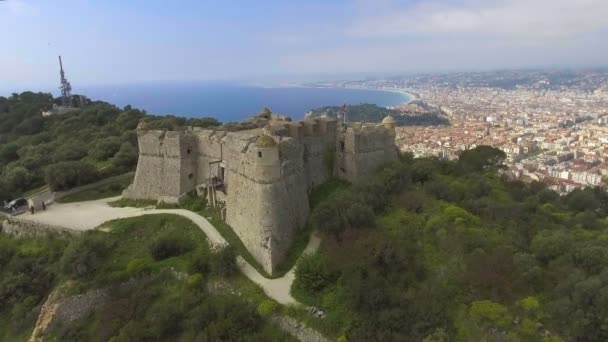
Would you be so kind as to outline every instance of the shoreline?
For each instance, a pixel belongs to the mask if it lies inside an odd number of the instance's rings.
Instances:
[[[361,90],[375,91],[386,92],[397,93],[407,98],[409,100],[399,103],[402,104],[407,104],[413,101],[417,100],[421,100],[421,98],[418,94],[411,92],[406,89],[396,88],[382,88],[360,87],[351,87],[329,86],[316,86],[294,85],[285,85],[276,88],[301,88],[324,89],[338,89]]]

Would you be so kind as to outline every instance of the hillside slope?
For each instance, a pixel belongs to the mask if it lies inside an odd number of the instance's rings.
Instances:
[[[525,184],[500,177],[502,152],[485,146],[464,153],[457,162],[405,157],[383,169],[375,178],[336,192],[316,207],[311,214],[311,223],[323,232],[324,240],[318,253],[298,263],[292,294],[300,301],[321,307],[327,314],[325,329],[342,332],[352,341],[465,341],[608,341],[608,295],[608,194],[600,188],[579,190],[562,197],[539,183]]]

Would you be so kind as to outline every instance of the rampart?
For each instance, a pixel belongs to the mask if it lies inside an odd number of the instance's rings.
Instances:
[[[352,124],[347,127],[339,126],[335,120],[319,119],[296,122],[266,118],[258,118],[256,127],[238,131],[228,131],[224,129],[207,129],[187,127],[178,131],[151,130],[141,124],[137,132],[139,144],[139,160],[133,184],[123,192],[124,197],[138,199],[150,199],[175,203],[188,192],[197,189],[197,193],[207,193],[211,204],[225,206],[226,220],[259,263],[270,273],[284,258],[298,229],[305,225],[309,212],[308,195],[312,188],[335,176],[354,181],[373,172],[378,166],[397,155],[394,139],[394,126]]]

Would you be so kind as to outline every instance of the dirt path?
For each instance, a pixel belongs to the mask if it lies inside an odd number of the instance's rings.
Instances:
[[[33,215],[29,213],[19,216],[19,218],[81,231],[93,229],[110,220],[133,217],[151,214],[174,214],[188,218],[198,226],[207,236],[212,245],[226,245],[226,241],[216,229],[203,217],[193,212],[182,209],[151,209],[126,207],[128,208],[116,208],[109,206],[107,202],[116,201],[119,197],[100,200],[62,204],[56,202],[45,211],[40,211]],[[295,278],[295,272],[293,268],[281,278],[271,279],[265,278],[239,255],[237,259],[237,264],[244,275],[261,287],[267,296],[282,304],[300,304],[290,294],[291,286]],[[320,245],[320,238],[314,233],[303,253],[314,253]]]

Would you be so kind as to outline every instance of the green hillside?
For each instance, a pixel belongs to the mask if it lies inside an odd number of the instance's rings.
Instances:
[[[296,279],[292,291],[300,301],[321,307],[327,315],[324,324],[326,330],[339,332],[353,341],[608,341],[608,241],[608,194],[602,189],[577,190],[563,198],[540,183],[526,184],[506,179],[500,175],[502,151],[483,146],[464,153],[457,162],[405,157],[383,169],[374,179],[335,192],[313,209],[311,223],[324,233],[321,251],[297,264]]]
[[[90,315],[69,324],[54,325],[43,337],[49,341],[229,341],[242,340],[246,337],[253,341],[292,341],[292,338],[267,321],[263,309],[259,313],[255,298],[234,294],[230,287],[242,289],[238,284],[244,282],[237,270],[232,249],[211,250],[204,233],[188,219],[172,215],[149,215],[107,223],[102,230],[88,231],[77,237],[51,234],[38,237],[17,238],[0,234],[0,341],[24,341],[29,338],[43,303],[54,288],[60,287],[66,296],[84,293],[94,289],[106,289],[108,298],[95,307]],[[276,307],[275,302],[270,302],[270,309]],[[224,284],[219,287],[210,284]]]
[[[146,116],[152,127],[171,127],[187,125],[206,127],[220,124],[217,120],[209,118],[188,119],[172,116],[150,116],[144,111],[134,109],[129,106],[122,109],[104,102],[86,100],[83,108],[66,114],[43,117],[40,113],[59,101],[49,94],[25,92],[7,97],[0,97],[0,202],[22,195],[26,191],[37,188],[47,183],[59,190],[91,182],[134,169],[137,161],[137,138],[135,129],[140,120]]]

